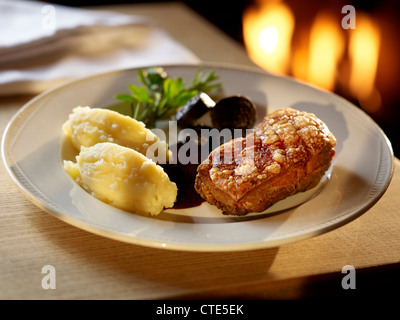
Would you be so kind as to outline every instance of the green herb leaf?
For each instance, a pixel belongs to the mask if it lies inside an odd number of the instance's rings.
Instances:
[[[145,88],[141,87],[139,87],[129,84],[131,85],[128,85],[130,91],[131,91],[133,98],[139,102],[144,103],[148,103],[150,100],[148,92]]]
[[[219,78],[215,73],[214,69],[203,75],[202,67],[197,70],[189,86],[185,87],[185,84],[182,78],[173,79],[168,77],[166,71],[161,67],[155,67],[144,70],[138,69],[138,79],[144,87],[139,87],[130,83],[128,87],[131,94],[122,93],[115,95],[115,98],[122,101],[131,103],[130,107],[131,111],[130,116],[137,120],[142,121],[150,128],[154,126],[156,121],[161,118],[174,113],[177,109],[185,104],[199,92],[210,93],[220,88],[221,84],[216,82]]]
[[[134,101],[135,99],[132,95],[126,94],[119,94],[115,95],[115,98],[120,100],[130,102],[130,101]]]

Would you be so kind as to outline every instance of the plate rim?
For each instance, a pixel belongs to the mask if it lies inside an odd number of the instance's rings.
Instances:
[[[320,228],[299,234],[295,234],[288,238],[277,238],[266,241],[235,243],[208,244],[169,242],[151,239],[134,237],[128,235],[105,230],[82,221],[67,216],[56,207],[49,207],[47,201],[42,202],[38,199],[38,195],[28,189],[12,169],[7,155],[9,132],[19,117],[43,97],[82,81],[87,81],[93,78],[106,76],[114,74],[130,72],[155,66],[155,65],[118,69],[69,80],[35,96],[25,103],[11,118],[4,129],[1,141],[1,154],[6,171],[25,197],[41,209],[53,216],[73,226],[94,234],[126,243],[155,248],[182,251],[207,252],[219,252],[253,250],[275,247],[315,237],[336,229],[358,218],[376,204],[389,187],[394,174],[394,154],[390,140],[376,122],[366,112],[343,97],[337,94],[315,86],[304,81],[287,75],[278,75],[253,66],[238,65],[227,63],[200,63],[191,64],[168,64],[161,66],[167,68],[191,68],[196,69],[200,67],[206,68],[225,69],[232,71],[248,72],[284,79],[304,86],[313,88],[321,93],[329,95],[335,99],[339,99],[343,103],[350,105],[357,112],[361,112],[367,119],[379,132],[389,152],[388,162],[390,166],[388,178],[377,194],[362,206],[357,208],[356,212],[351,214],[352,211],[324,222],[325,224],[331,220],[336,221]]]

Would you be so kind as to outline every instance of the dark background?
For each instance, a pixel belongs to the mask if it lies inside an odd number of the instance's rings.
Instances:
[[[46,2],[72,6],[84,6],[89,7],[93,5],[99,6],[100,5],[135,3],[177,2],[184,3],[217,27],[234,40],[244,46],[242,31],[242,16],[244,9],[250,5],[254,5],[255,0],[182,0],[178,1],[158,0],[119,0],[115,1],[107,0],[98,0],[94,1],[86,0],[51,0]],[[369,114],[382,129],[388,137],[392,144],[394,150],[395,156],[400,157],[400,139],[397,128],[400,126],[399,120],[400,116],[400,89],[391,97],[388,103],[383,98],[384,111],[377,114]],[[370,14],[374,15],[380,7],[385,6],[386,10],[390,12],[400,21],[400,1],[396,0],[368,1],[354,0],[349,0],[342,3],[353,5],[356,8],[357,12],[364,11]],[[329,1],[324,2],[311,0],[306,1],[288,1],[293,8],[303,12],[312,11],[313,7],[327,5]],[[393,48],[398,52],[390,56],[400,58],[400,45],[396,44]],[[359,107],[358,102],[353,100],[349,97],[343,96]],[[396,82],[400,85],[400,72],[397,72]],[[400,65],[396,60],[394,68]],[[393,26],[393,28],[398,28],[399,24]],[[341,92],[335,92],[341,95]],[[400,42],[397,37],[397,41]]]

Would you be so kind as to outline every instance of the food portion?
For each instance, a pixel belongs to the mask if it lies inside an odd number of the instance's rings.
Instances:
[[[336,140],[325,124],[313,114],[288,108],[282,108],[266,116],[263,121],[254,128],[257,111],[255,104],[248,98],[240,94],[219,98],[215,102],[209,93],[219,89],[222,84],[214,82],[219,78],[212,70],[203,76],[200,68],[189,85],[185,84],[181,78],[170,78],[163,68],[150,68],[138,71],[138,79],[143,86],[128,85],[130,93],[120,93],[115,96],[121,103],[113,105],[108,109],[84,107],[76,107],[63,125],[64,134],[75,148],[81,151],[74,162],[64,160],[64,168],[79,185],[100,200],[127,211],[157,215],[166,208],[182,209],[200,205],[204,201],[221,209],[223,213],[242,216],[255,212],[262,212],[277,202],[297,193],[305,191],[317,186],[330,166],[335,153]],[[172,141],[170,146],[151,131],[159,121],[175,121],[173,127],[168,129],[168,140]]]
[[[205,200],[221,209],[224,214],[245,215],[254,212],[262,212],[275,203],[293,194],[311,189],[317,185],[326,171],[330,166],[335,153],[336,139],[325,124],[313,114],[299,111],[289,108],[282,108],[265,117],[260,124],[256,126],[253,132],[244,138],[238,138],[222,145],[213,151],[205,161],[198,167],[195,185],[196,190]]]
[[[177,196],[177,188],[175,183],[171,182],[167,175],[160,166],[142,154],[132,149],[124,147],[114,143],[98,143],[90,147],[86,147],[82,146],[80,153],[76,158],[76,163],[69,161],[64,161],[64,168],[79,185],[95,197],[104,202],[121,209],[132,212],[143,213],[149,213],[153,215],[157,215],[165,208],[169,208],[173,206]]]
[[[197,121],[205,114],[215,107],[215,102],[209,95],[204,92],[201,92],[186,102],[186,103],[183,107],[179,109],[175,115],[174,119],[177,123],[179,127],[184,128],[193,127],[198,125]]]
[[[178,126],[182,128],[198,128],[204,126],[199,119],[209,113],[211,120],[210,127],[220,130],[228,129],[232,131],[237,130],[242,130],[244,132],[248,129],[252,128],[255,122],[256,116],[256,108],[253,102],[247,97],[240,95],[236,95],[230,96],[214,101],[210,96],[203,92],[201,92],[191,99],[176,113],[174,118],[177,122]]]
[[[248,98],[244,96],[240,95],[236,95],[223,98],[217,101],[215,107],[211,111],[212,126],[218,129],[222,130],[226,128],[231,130],[240,129],[244,132],[248,129],[252,128],[255,122],[256,116],[256,108],[252,101]]]
[[[82,146],[89,147],[102,142],[111,142],[135,150],[157,162],[165,163],[172,155],[166,143],[158,138],[151,130],[147,129],[143,123],[132,118],[111,110],[99,108],[79,107],[73,108],[73,112],[69,115],[69,119],[64,123],[63,128],[64,133],[70,140],[73,146],[79,151]]]

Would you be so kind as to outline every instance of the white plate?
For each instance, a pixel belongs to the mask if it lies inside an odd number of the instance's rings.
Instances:
[[[205,203],[192,209],[170,210],[154,217],[134,214],[117,209],[94,198],[77,185],[63,169],[61,156],[62,136],[61,128],[74,106],[104,107],[116,102],[114,94],[127,91],[128,83],[138,84],[136,69],[126,70],[102,74],[71,82],[39,95],[26,104],[11,120],[4,134],[2,144],[2,155],[7,170],[20,189],[33,203],[58,218],[79,228],[107,237],[130,243],[160,248],[195,251],[222,251],[245,250],[276,246],[316,236],[341,226],[358,217],[374,205],[387,189],[393,173],[393,153],[390,143],[382,131],[363,111],[337,95],[317,89],[287,77],[279,77],[251,69],[215,65],[203,67],[205,71],[213,68],[220,77],[225,95],[242,94],[248,96],[258,105],[268,107],[257,114],[259,122],[267,111],[282,107],[290,107],[314,113],[325,122],[336,137],[338,142],[329,180],[317,194],[300,205],[273,215],[258,215],[239,218],[224,216],[215,208]],[[199,66],[167,66],[166,71],[171,78],[181,76],[187,81],[191,80]]]

